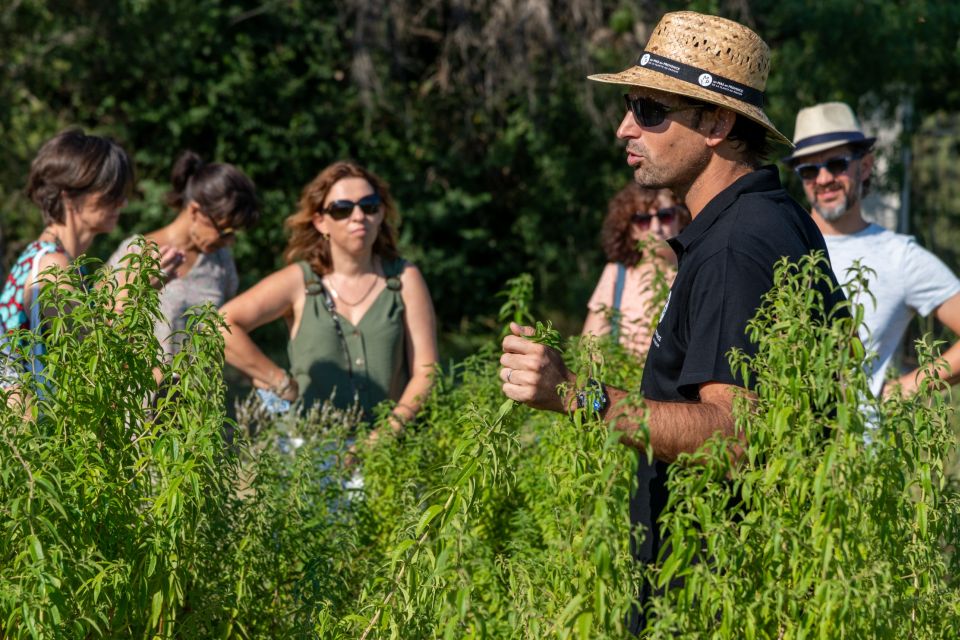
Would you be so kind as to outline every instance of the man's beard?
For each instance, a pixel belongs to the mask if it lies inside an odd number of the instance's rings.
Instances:
[[[829,207],[815,203],[814,208],[823,219],[828,222],[834,222],[840,219],[848,210],[848,200],[845,193],[843,201]]]
[[[861,200],[863,188],[859,169],[854,176],[851,176],[854,186],[850,193],[844,193],[842,201],[830,206],[822,205],[815,200],[814,209],[826,222],[835,222],[845,215],[849,210]]]
[[[654,190],[663,189],[669,189],[679,197],[684,197],[691,184],[701,175],[709,163],[709,153],[703,153],[699,157],[687,156],[683,165],[668,168],[658,164],[654,164],[645,156],[645,165],[634,169],[634,181],[641,187]]]

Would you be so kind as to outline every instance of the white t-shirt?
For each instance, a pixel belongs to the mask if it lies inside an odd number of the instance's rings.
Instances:
[[[835,275],[842,284],[851,278],[847,272],[857,260],[876,274],[867,274],[869,291],[875,299],[875,304],[868,294],[855,301],[864,306],[864,325],[861,336],[868,353],[876,356],[869,365],[867,372],[871,379],[870,388],[875,395],[879,395],[892,357],[908,325],[914,314],[927,315],[960,291],[960,281],[941,260],[919,245],[913,237],[895,233],[873,223],[863,230],[853,234],[824,236]]]

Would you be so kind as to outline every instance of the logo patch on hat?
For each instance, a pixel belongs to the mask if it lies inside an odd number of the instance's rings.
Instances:
[[[709,102],[741,114],[763,126],[774,140],[787,144],[791,143],[772,123],[763,110],[765,99],[764,93],[770,64],[770,49],[757,33],[745,26],[724,18],[687,11],[678,11],[665,14],[651,33],[643,50],[637,52],[634,65],[619,73],[590,75],[589,79],[607,83],[643,87]]]

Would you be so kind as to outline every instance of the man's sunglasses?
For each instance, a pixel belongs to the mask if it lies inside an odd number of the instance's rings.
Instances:
[[[232,237],[237,232],[232,226],[221,227],[213,216],[205,212],[203,212],[217,232],[219,239],[223,240]]]
[[[653,100],[648,98],[642,97],[633,98],[628,94],[624,94],[624,98],[626,102],[627,109],[632,112],[637,123],[642,126],[647,127],[654,127],[663,123],[669,113],[689,110],[706,108],[706,105],[690,105],[679,107],[669,107]]]
[[[645,229],[649,228],[652,218],[658,218],[661,224],[667,225],[671,224],[677,215],[677,207],[669,207],[658,210],[656,213],[651,214],[637,211],[631,216],[631,222],[638,225],[641,229]]]
[[[830,158],[821,163],[805,163],[794,166],[794,170],[801,179],[805,181],[811,181],[816,179],[820,172],[821,168],[826,168],[831,175],[836,176],[846,172],[851,162],[858,159],[863,156],[856,154],[848,156],[839,156]]]
[[[344,200],[336,200],[330,203],[323,211],[325,214],[329,215],[336,220],[341,220],[346,218],[352,214],[354,207],[359,206],[362,212],[366,215],[374,215],[379,212],[381,204],[381,197],[377,194],[372,194],[362,198],[358,201]]]

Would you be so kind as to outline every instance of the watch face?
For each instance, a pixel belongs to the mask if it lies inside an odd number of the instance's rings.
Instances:
[[[598,381],[591,379],[587,382],[587,387],[577,393],[576,396],[577,409],[583,409],[589,405],[592,409],[594,413],[601,413],[605,410],[609,403],[609,399],[606,393],[605,387]]]

